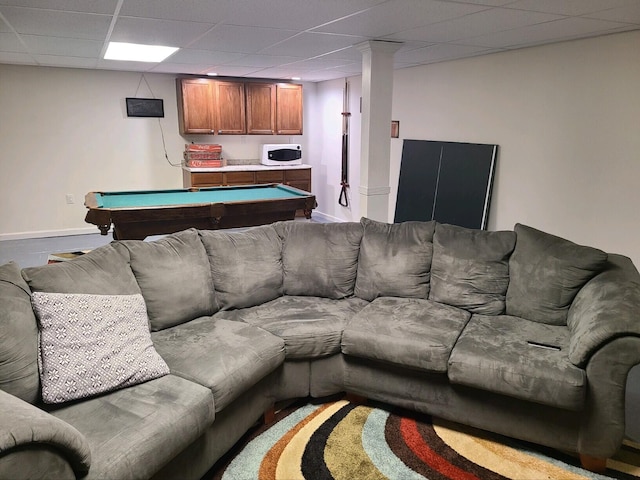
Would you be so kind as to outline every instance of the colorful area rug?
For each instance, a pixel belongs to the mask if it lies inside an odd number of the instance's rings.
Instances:
[[[331,403],[298,405],[279,413],[274,424],[259,428],[245,439],[204,478],[212,480],[324,480],[395,479],[399,480],[436,479],[490,480],[505,479],[634,479],[640,478],[640,445],[628,441],[617,457],[609,460],[606,475],[599,475],[580,468],[577,458],[554,450],[532,445],[427,416],[399,410],[388,411],[379,407],[355,405],[343,400]]]

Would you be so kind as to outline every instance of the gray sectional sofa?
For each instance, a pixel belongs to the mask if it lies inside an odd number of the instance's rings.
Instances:
[[[182,231],[153,242],[116,241],[70,262],[22,269],[13,262],[0,267],[0,478],[200,478],[275,402],[302,397],[319,397],[346,392],[580,454],[585,464],[596,469],[621,446],[625,428],[625,386],[628,370],[640,362],[640,275],[628,258],[580,245],[520,224],[511,231],[489,232],[427,222],[386,224],[364,219],[358,223],[321,224],[293,221],[238,231]]]

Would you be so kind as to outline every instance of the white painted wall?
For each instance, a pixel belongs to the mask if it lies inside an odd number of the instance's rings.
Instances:
[[[391,193],[388,219],[393,220],[403,139],[415,139],[488,143],[500,145],[489,223],[489,229],[512,229],[515,223],[520,222],[578,242],[629,256],[640,267],[640,147],[640,32],[631,32],[399,70],[394,75],[393,119],[400,121],[400,139],[391,139]],[[317,90],[323,118],[321,168],[328,173],[325,187],[316,191],[322,211],[342,220],[359,219],[357,204],[349,212],[336,206],[340,174],[340,138],[341,80],[320,83]],[[360,77],[350,78],[354,94],[352,98],[352,190],[357,192],[357,147],[359,143],[358,84]]]
[[[95,227],[85,223],[84,195],[91,191],[182,188],[182,170],[169,164],[164,156],[163,135],[170,162],[180,164],[185,142],[222,143],[225,158],[257,159],[261,143],[302,143],[306,152],[305,136],[180,136],[178,129],[175,75],[145,74],[146,83],[138,73],[8,65],[0,65],[0,239],[80,233],[98,231]],[[164,99],[165,117],[161,119],[127,118],[125,105],[125,97],[152,97]],[[311,103],[316,88],[315,84],[304,84],[304,103]],[[310,127],[314,124],[305,108],[305,126]],[[65,202],[67,193],[75,196],[75,203],[70,205]]]

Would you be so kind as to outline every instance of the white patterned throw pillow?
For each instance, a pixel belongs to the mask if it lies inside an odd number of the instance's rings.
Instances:
[[[33,292],[32,303],[39,321],[40,337],[39,346],[40,350],[39,365],[42,390],[42,398],[45,403],[60,403],[76,399],[83,398],[137,384],[169,374],[169,368],[156,351],[151,340],[145,303],[142,295],[99,295]]]

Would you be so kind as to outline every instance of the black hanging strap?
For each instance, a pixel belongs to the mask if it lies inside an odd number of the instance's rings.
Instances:
[[[348,180],[348,158],[349,136],[349,118],[351,114],[348,110],[349,106],[349,94],[348,90],[349,86],[347,81],[345,78],[345,85],[343,99],[343,110],[342,114],[343,120],[342,147],[342,161],[341,192],[339,198],[339,204],[345,207],[349,207],[348,195],[347,191],[349,187]]]

